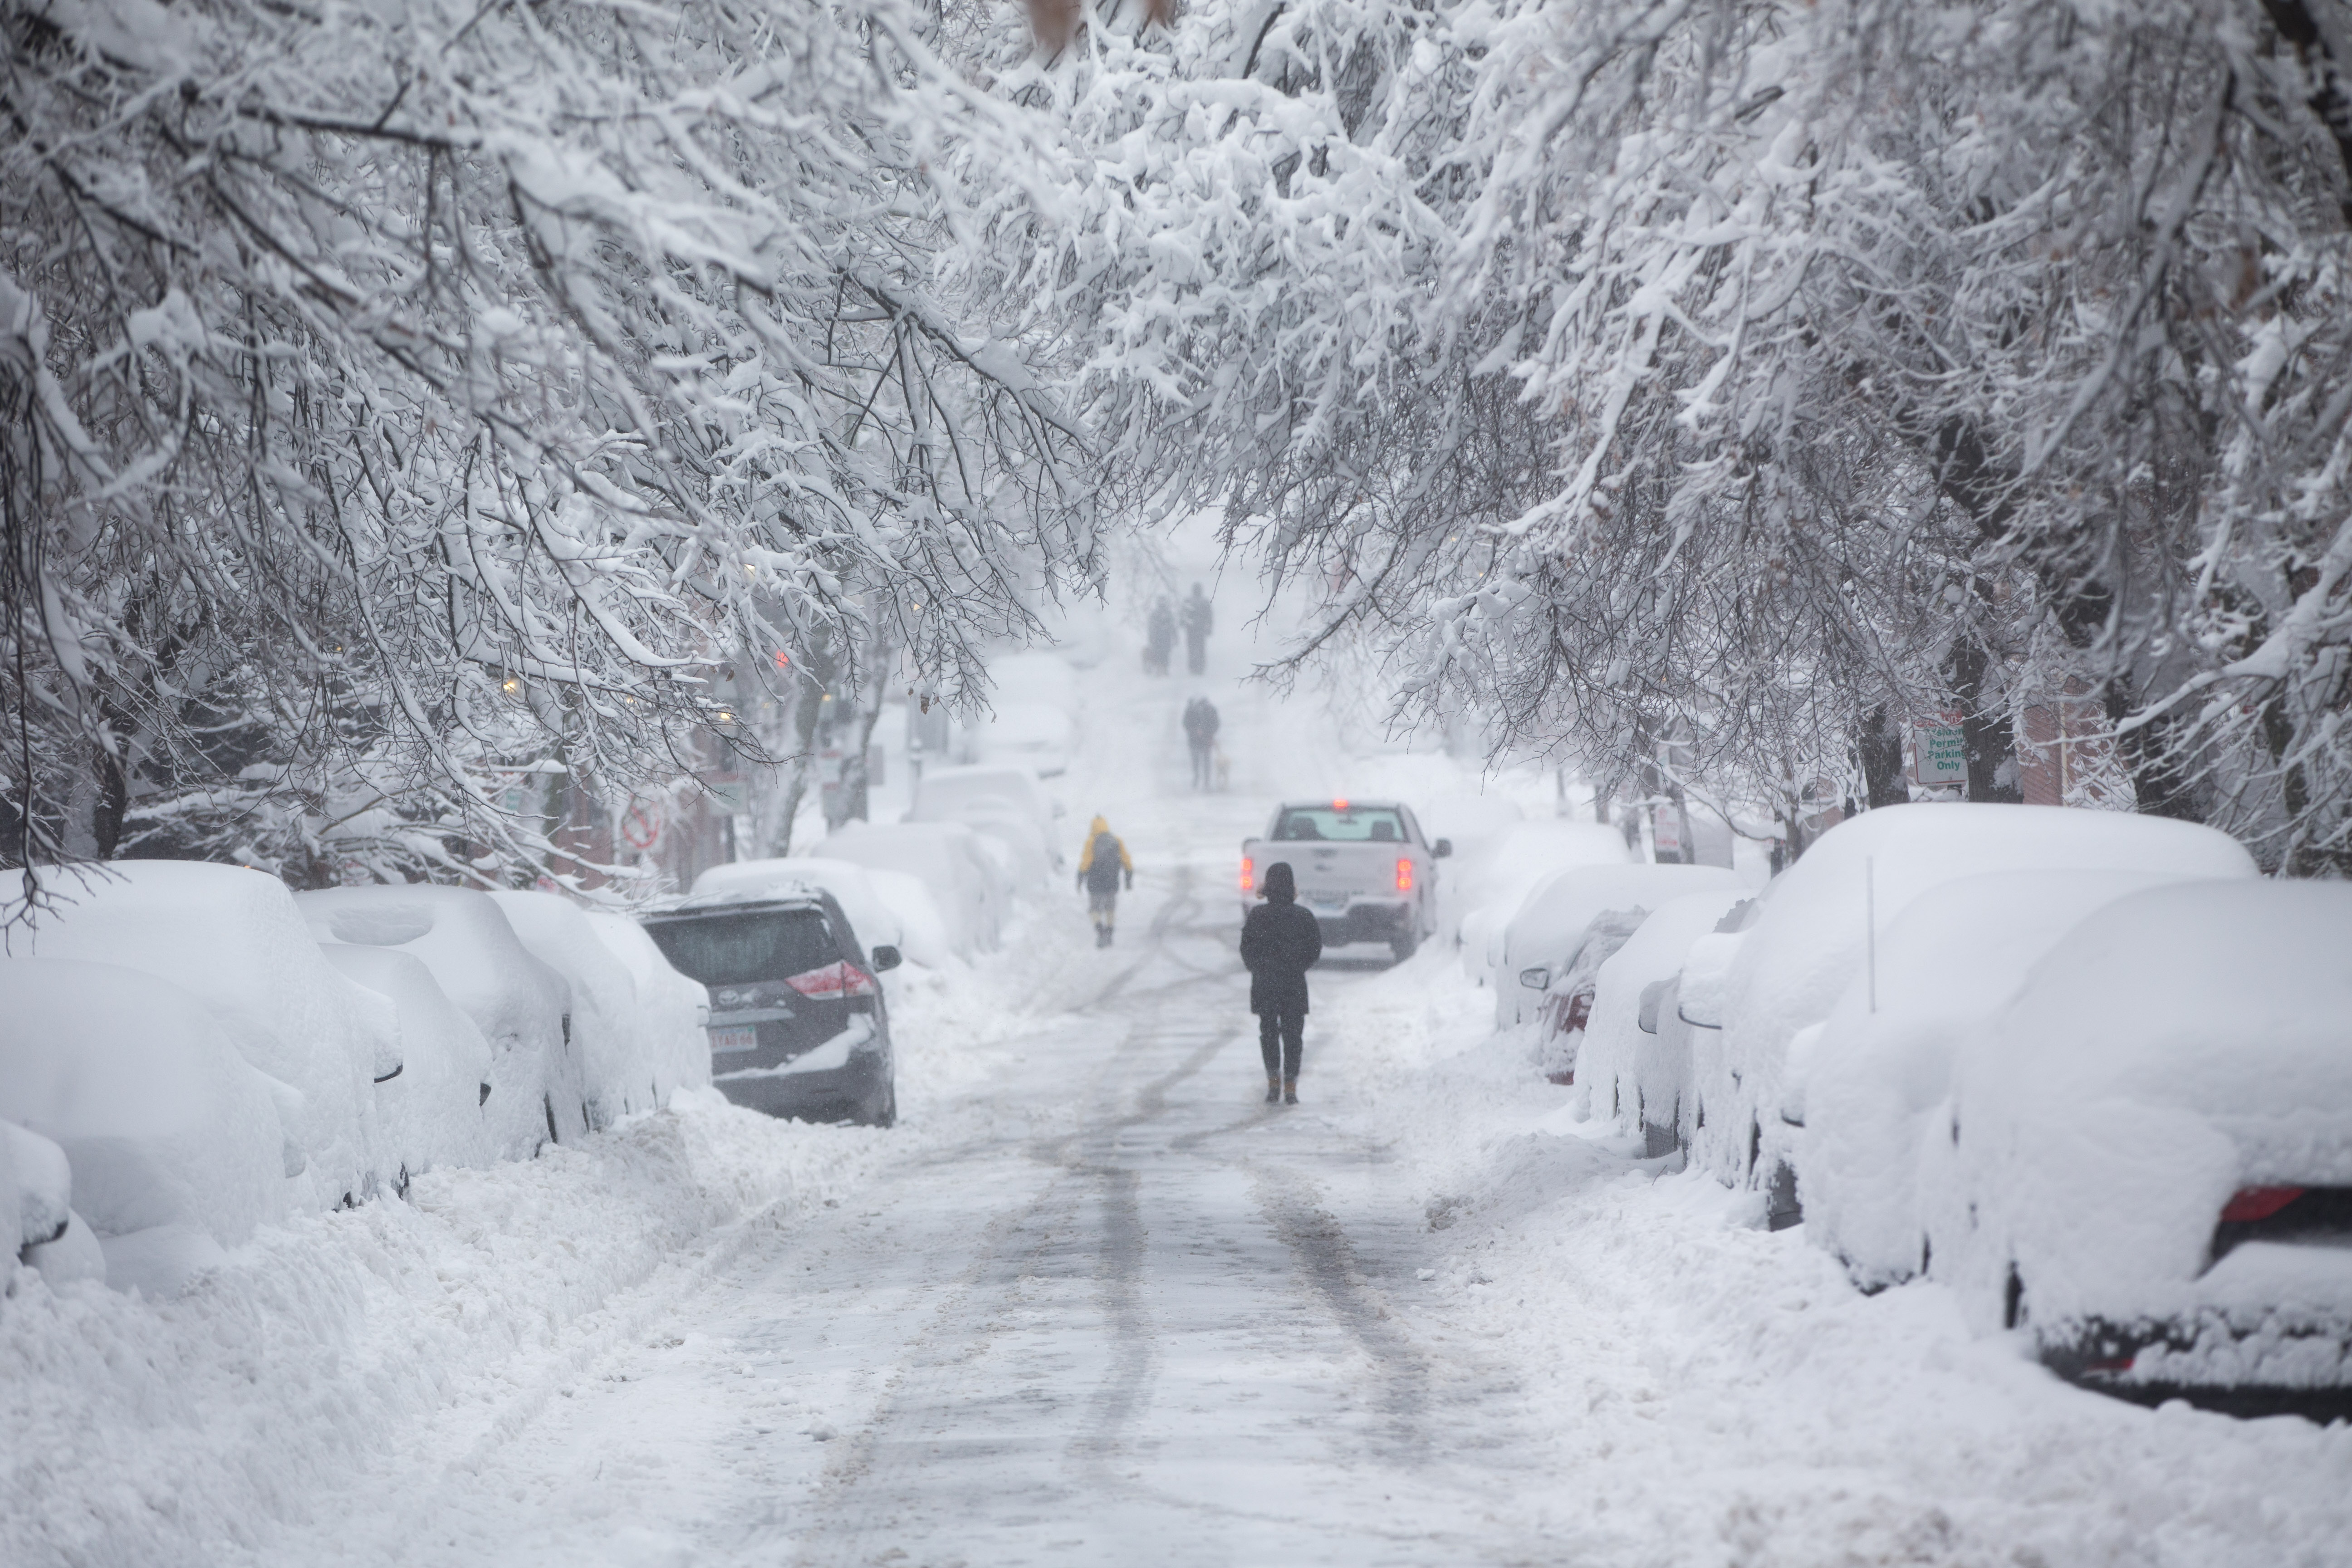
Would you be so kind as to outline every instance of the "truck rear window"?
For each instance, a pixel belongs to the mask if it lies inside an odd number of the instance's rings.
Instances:
[[[1286,808],[1272,837],[1277,841],[1363,841],[1403,843],[1407,838],[1399,813],[1391,808],[1316,806]]]
[[[646,928],[673,966],[690,978],[709,985],[736,984],[764,980],[781,980],[833,963],[843,956],[821,912],[811,908],[751,913],[699,915],[649,921]]]

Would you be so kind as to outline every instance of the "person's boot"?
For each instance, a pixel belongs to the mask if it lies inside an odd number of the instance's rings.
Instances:
[[[1283,1102],[1286,1105],[1295,1105],[1298,1103],[1296,1089],[1297,1079],[1295,1076],[1283,1079]]]
[[[1265,1102],[1270,1104],[1279,1103],[1283,1090],[1281,1081],[1277,1075],[1269,1074]]]

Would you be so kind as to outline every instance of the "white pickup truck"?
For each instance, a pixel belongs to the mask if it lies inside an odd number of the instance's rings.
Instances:
[[[1427,841],[1411,810],[1399,803],[1341,799],[1286,803],[1277,808],[1265,836],[1244,841],[1240,882],[1244,911],[1254,900],[1266,868],[1279,861],[1291,864],[1299,902],[1317,915],[1326,947],[1361,942],[1384,942],[1402,963],[1435,927],[1435,861],[1451,854],[1449,840]]]

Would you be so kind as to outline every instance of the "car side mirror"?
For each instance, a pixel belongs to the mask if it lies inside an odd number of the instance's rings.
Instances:
[[[1433,858],[1442,858],[1450,857],[1454,851],[1450,838],[1441,837],[1436,839],[1432,847]]]
[[[1672,979],[1654,981],[1644,987],[1640,996],[1637,1026],[1642,1032],[1654,1035],[1659,1032],[1659,1015],[1665,992],[1674,983]]]
[[[1539,990],[1548,990],[1551,978],[1551,971],[1547,966],[1535,966],[1521,970],[1518,976],[1519,984],[1525,987]]]
[[[871,967],[877,973],[887,972],[900,966],[902,956],[898,947],[884,944],[875,946],[871,951]]]

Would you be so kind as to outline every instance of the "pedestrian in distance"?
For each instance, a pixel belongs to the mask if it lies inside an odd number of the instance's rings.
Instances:
[[[1251,976],[1250,1006],[1258,1020],[1262,1056],[1267,1077],[1266,1103],[1297,1104],[1297,1082],[1301,1064],[1304,1020],[1309,1007],[1306,973],[1321,956],[1323,943],[1314,913],[1297,903],[1294,872],[1287,862],[1276,862],[1267,867],[1261,883],[1262,902],[1248,910],[1240,943],[1240,955]]]
[[[1170,659],[1177,636],[1176,615],[1171,599],[1164,594],[1156,600],[1148,618],[1144,666],[1146,673],[1163,676],[1169,673]]]
[[[1206,698],[1195,696],[1183,710],[1182,723],[1191,753],[1192,787],[1198,791],[1208,791],[1213,785],[1214,775],[1215,740],[1220,721],[1216,709]]]
[[[1110,832],[1106,817],[1096,816],[1089,825],[1087,843],[1077,864],[1077,883],[1088,895],[1088,911],[1096,931],[1097,949],[1109,947],[1113,943],[1117,900],[1122,880],[1129,891],[1133,884],[1132,861],[1122,840]]]
[[[1187,646],[1189,672],[1195,677],[1204,673],[1205,643],[1213,628],[1212,605],[1201,584],[1196,582],[1183,605],[1182,625]]]

